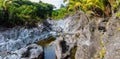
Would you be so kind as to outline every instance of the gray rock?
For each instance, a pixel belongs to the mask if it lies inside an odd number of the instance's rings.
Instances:
[[[56,43],[56,55],[58,59],[120,59],[120,31],[118,29],[120,26],[120,20],[118,19],[114,16],[113,16],[109,18],[106,18],[109,20],[105,22],[100,21],[105,19],[101,18],[98,18],[96,21],[96,18],[90,18],[86,16],[83,12],[81,12],[77,14],[72,16],[73,17],[69,17],[65,19],[64,20],[65,24],[66,24],[63,28],[63,33],[60,34],[60,37],[57,38]],[[77,51],[76,49],[75,54],[71,52],[76,46],[77,47]],[[73,56],[74,58],[70,57]]]
[[[3,30],[0,31],[0,56],[4,56],[8,54],[7,53],[10,51],[14,51],[27,46],[27,45],[32,44],[39,41],[43,40],[52,36],[56,36],[58,34],[56,33],[57,31],[58,30],[54,31],[49,28],[56,29],[54,28],[59,28],[57,27],[52,27],[51,23],[47,22],[46,21],[44,25],[44,23],[39,24],[38,27],[33,28],[29,28],[19,27],[10,28]],[[6,54],[2,54],[5,50]],[[49,29],[51,31],[48,31]],[[46,30],[47,28],[48,30]]]
[[[42,47],[38,46],[34,44],[36,42],[47,38],[53,36],[57,38],[53,44],[55,44],[56,47],[55,50],[57,58],[58,59],[120,59],[120,30],[117,29],[120,28],[120,19],[113,16],[109,18],[105,18],[107,19],[105,21],[104,18],[99,18],[93,17],[91,18],[88,16],[83,12],[78,12],[78,13],[72,16],[68,17],[63,20],[56,21],[52,20],[47,20],[47,22],[42,22],[45,24],[38,24],[40,25],[36,28],[26,29],[28,28],[16,28],[3,30],[3,28],[0,32],[0,56],[1,56],[0,58],[9,59],[28,59],[39,58],[43,58],[43,51]],[[32,45],[31,45],[28,44],[32,44]]]
[[[10,52],[8,56],[7,54],[6,58],[5,56],[4,59],[42,59],[43,57],[43,48],[42,47],[35,44],[31,44],[33,45],[30,45],[24,48],[22,48],[18,50]]]
[[[0,58],[1,59],[2,59],[1,55]]]

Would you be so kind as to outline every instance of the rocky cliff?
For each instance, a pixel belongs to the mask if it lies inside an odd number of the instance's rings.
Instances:
[[[95,17],[88,15],[87,15],[83,12],[81,12],[75,13],[77,14],[65,18],[57,21],[52,20],[48,20],[42,23],[43,24],[38,24],[38,26],[39,27],[30,29],[21,27],[20,28],[4,29],[1,28],[0,33],[0,58],[9,59],[17,59],[19,56],[19,59],[25,58],[24,59],[30,58],[29,59],[35,58],[38,59],[44,59],[44,47],[42,47],[35,44],[38,43],[36,44],[42,43],[37,41],[42,41],[46,42],[47,39],[51,37],[55,37],[57,39],[55,40],[48,45],[54,45],[55,47],[55,52],[57,59],[120,59],[120,28],[120,19],[118,18],[114,15],[110,17],[105,18]],[[17,53],[20,52],[22,53]]]
[[[120,25],[120,19],[115,16],[114,16],[107,18],[92,17],[87,15],[82,12],[80,12],[76,14],[71,17],[69,17],[63,20],[66,20],[65,24],[66,24],[64,28],[63,28],[64,30],[62,34],[61,34],[59,38],[58,36],[56,43],[57,41],[56,46],[56,55],[58,59],[120,59],[120,39],[119,41],[120,37],[120,29],[119,31]]]

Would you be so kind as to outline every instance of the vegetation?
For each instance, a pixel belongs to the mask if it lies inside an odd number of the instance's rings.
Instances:
[[[116,13],[116,15],[119,19],[120,17],[120,12]]]
[[[32,2],[28,0],[1,0],[0,3],[0,25],[6,26],[10,26],[23,25],[31,25],[29,26],[34,25],[35,25],[35,23],[43,19],[45,19],[52,16],[53,6],[53,5],[48,4],[40,2],[38,3]]]
[[[76,12],[77,11],[81,10],[87,13],[90,12],[96,14],[94,15],[105,16],[111,16],[112,12],[114,12],[116,9],[117,11],[117,9],[120,4],[120,0],[116,1],[118,0],[69,0],[69,2],[67,6],[68,11],[71,11],[72,10]],[[63,0],[66,1],[68,0]]]
[[[67,15],[67,11],[66,8],[62,7],[64,8],[57,9],[59,10],[54,10],[52,13],[52,18],[54,19],[58,19],[63,18]]]
[[[82,11],[83,11],[88,14],[93,14],[94,16],[101,17],[110,17],[112,14],[113,13],[117,10],[118,10],[118,8],[120,4],[120,0],[69,0],[68,1],[69,1],[70,2],[66,5],[68,6],[63,7],[60,9],[53,11],[53,16],[52,14],[53,17],[51,18],[55,19],[59,19],[71,14],[72,12],[72,14],[76,13],[76,12],[81,10]],[[63,0],[65,1],[63,2],[65,2],[68,0]]]
[[[65,6],[61,5],[61,8],[53,11],[52,14],[52,19],[56,19],[54,20],[59,19],[60,19],[73,14],[76,12],[71,11],[73,10],[69,11],[68,12],[67,6]]]
[[[45,19],[49,17],[53,19],[57,19],[64,18],[64,17],[75,13],[80,10],[85,12],[85,13],[94,15],[98,17],[110,17],[112,14],[113,13],[118,10],[118,8],[120,4],[120,0],[69,0],[69,3],[65,6],[62,5],[60,9],[54,10],[53,11],[54,6],[49,4],[40,2],[38,3],[32,2],[28,0],[0,0],[0,25],[7,26],[25,25],[35,25],[35,23],[43,19]],[[119,13],[117,13],[116,16],[119,17]],[[64,0],[65,3],[68,0]]]

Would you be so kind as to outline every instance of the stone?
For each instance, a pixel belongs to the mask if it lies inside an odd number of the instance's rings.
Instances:
[[[4,59],[43,59],[44,55],[43,54],[43,48],[42,47],[35,44],[30,44],[32,45],[28,45],[27,47],[19,49],[20,50],[13,51],[8,54],[10,55],[5,56]]]

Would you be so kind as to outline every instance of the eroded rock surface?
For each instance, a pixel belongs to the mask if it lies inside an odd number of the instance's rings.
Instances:
[[[34,43],[45,39],[51,37],[51,36],[56,37],[56,40],[49,44],[54,44],[56,48],[55,49],[57,59],[120,59],[120,28],[120,19],[115,16],[113,16],[106,18],[92,17],[88,15],[87,15],[83,12],[78,12],[78,13],[74,15],[61,20],[56,21],[52,20],[51,21],[47,20],[48,21],[43,22],[43,24],[39,24],[37,28],[33,28],[29,29],[25,28],[17,28],[9,29],[3,30],[5,29],[0,30],[0,56],[1,56],[0,58],[4,58],[3,57],[7,58],[7,57],[15,59],[18,58],[22,59],[23,58],[30,58],[28,59],[37,58],[42,58],[41,56],[42,50],[43,52],[42,48],[38,47],[35,45],[35,47],[33,47],[34,45],[29,45]],[[24,51],[19,53],[18,51]],[[30,47],[32,46],[32,48]]]
[[[21,27],[7,28],[2,28],[1,26],[0,31],[0,56],[4,57],[8,55],[9,52],[18,50],[19,49],[20,49],[29,45],[37,42],[48,38],[53,36],[53,37],[57,35],[56,32],[58,32],[62,30],[58,27],[60,26],[56,26],[53,24],[56,24],[51,22],[53,21],[48,20],[46,21],[45,21],[42,23],[38,24],[38,27],[30,28]],[[54,29],[59,28],[56,30]]]
[[[3,57],[5,59],[43,59],[43,48],[42,47],[35,44],[32,44],[28,46],[15,51],[13,51],[9,52],[7,56]],[[0,58],[2,59],[2,57]]]
[[[56,54],[58,59],[120,59],[120,39],[119,41],[120,37],[120,31],[118,29],[120,26],[120,19],[119,19],[114,16],[111,17],[106,19],[97,17],[93,17],[91,18],[82,12],[81,12],[77,13],[78,14],[71,16],[73,17],[69,17],[63,20],[67,21],[65,22],[66,26],[62,29],[65,30],[62,32],[65,32],[61,34],[59,38],[58,36],[56,43],[57,41],[56,46]],[[75,52],[74,58],[70,57],[74,54],[70,51],[76,47],[78,49]],[[62,42],[64,42],[64,44],[59,44]],[[108,21],[105,21],[106,20]]]

